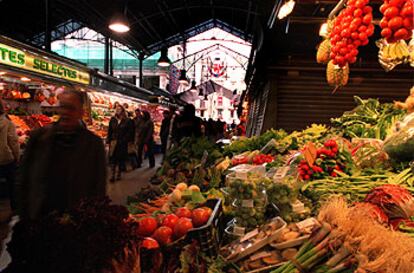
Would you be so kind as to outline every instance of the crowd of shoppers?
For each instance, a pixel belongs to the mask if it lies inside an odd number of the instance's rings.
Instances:
[[[39,129],[32,132],[21,161],[18,138],[14,124],[8,119],[0,100],[0,179],[6,182],[13,212],[17,210],[19,205],[22,218],[35,219],[54,210],[63,211],[73,206],[84,197],[101,196],[106,194],[107,161],[111,171],[110,181],[114,182],[121,179],[129,163],[133,169],[141,168],[144,157],[148,158],[150,168],[155,168],[154,145],[154,123],[149,112],[137,109],[133,112],[127,112],[128,105],[116,104],[115,113],[109,122],[108,133],[106,141],[109,153],[105,154],[104,142],[98,137],[88,130],[82,119],[84,112],[84,97],[81,93],[74,91],[65,91],[59,96],[60,106],[59,110],[60,120],[56,123]],[[214,141],[223,137],[226,132],[225,122],[209,120],[204,121],[196,116],[194,105],[186,105],[181,113],[173,109],[163,112],[163,118],[160,131],[161,151],[164,156],[172,145],[178,145],[183,138],[204,136]],[[244,134],[242,125],[232,125],[228,129],[240,134]],[[23,190],[19,194],[15,193],[16,176]],[[18,176],[16,170],[19,163]],[[19,195],[19,201],[14,197]]]

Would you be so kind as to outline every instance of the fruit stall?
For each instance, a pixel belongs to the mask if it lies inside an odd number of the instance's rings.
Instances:
[[[5,37],[0,36],[0,49],[10,52],[0,58],[0,96],[4,102],[9,117],[16,125],[20,143],[23,148],[30,131],[49,124],[58,119],[57,110],[59,94],[68,89],[76,90],[84,93],[86,102],[84,106],[85,110],[84,120],[90,130],[102,137],[106,137],[110,117],[114,115],[114,107],[117,102],[124,106],[129,113],[133,114],[136,107],[150,112],[155,124],[156,143],[160,143],[159,134],[162,118],[162,112],[168,108],[160,104],[149,103],[151,92],[126,83],[118,79],[93,71],[81,64],[31,47]]]
[[[355,96],[352,106],[339,116],[332,116],[327,124],[312,124],[302,130],[272,129],[251,137],[242,137],[223,147],[205,138],[186,138],[169,150],[162,164],[150,181],[150,186],[137,189],[137,193],[128,197],[126,207],[111,204],[109,199],[84,200],[75,208],[62,214],[53,214],[38,222],[17,224],[8,248],[13,260],[9,267],[14,272],[48,272],[221,273],[341,273],[414,273],[414,86],[405,100],[385,103],[378,99]],[[372,9],[368,0],[339,1],[338,7],[328,18],[327,31],[317,54],[317,62],[327,64],[326,73],[328,84],[334,86],[334,91],[347,84],[351,64],[355,63],[359,48],[367,44],[376,27],[373,23]],[[388,0],[379,9],[384,18],[380,22],[382,39],[378,43],[380,64],[389,71],[398,65],[413,66],[414,51],[406,41],[411,39],[413,28],[412,21],[408,20],[413,14],[413,2],[406,0]]]

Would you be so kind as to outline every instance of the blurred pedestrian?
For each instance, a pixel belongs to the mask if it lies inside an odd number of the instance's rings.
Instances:
[[[138,161],[140,167],[142,164],[142,160],[144,149],[145,146],[147,148],[146,152],[149,160],[149,165],[150,169],[155,167],[154,146],[154,140],[153,136],[154,132],[154,124],[148,111],[144,111],[142,112],[143,120],[143,125],[141,137],[140,141],[140,145],[138,151],[138,159],[141,161]]]
[[[135,111],[134,126],[135,130],[134,135],[135,144],[137,151],[137,168],[140,168],[142,163],[142,152],[140,155],[140,148],[142,140],[142,135],[144,123],[142,111],[141,110],[137,108]]]
[[[132,125],[127,117],[125,109],[119,104],[116,109],[116,113],[111,119],[109,123],[108,133],[107,140],[110,146],[109,153],[110,160],[112,167],[112,175],[110,181],[115,183],[115,180],[120,180],[122,172],[126,171],[126,162],[128,158],[128,144],[131,140],[133,131],[131,127]]]
[[[196,111],[195,106],[191,104],[184,105],[184,109],[180,116],[178,116],[175,120],[173,128],[173,140],[178,144],[183,138],[188,137],[202,137],[201,126],[201,119],[195,116]]]
[[[20,151],[17,132],[14,124],[10,121],[6,115],[3,103],[0,99],[0,179],[5,179],[8,190],[8,195],[10,202],[10,206],[13,212],[16,210],[15,190],[15,176],[16,166],[19,161],[20,157]]]
[[[104,196],[106,192],[106,168],[104,144],[101,139],[82,125],[84,97],[80,92],[70,90],[64,92],[59,95],[60,108],[59,106],[60,119],[57,123],[38,129],[32,133],[23,156],[20,175],[22,204],[22,218],[36,219],[53,211],[62,212],[75,206],[83,198]]]
[[[163,118],[160,131],[161,147],[161,151],[164,156],[166,154],[168,138],[169,137],[171,120],[172,116],[170,111],[164,111],[163,114]]]

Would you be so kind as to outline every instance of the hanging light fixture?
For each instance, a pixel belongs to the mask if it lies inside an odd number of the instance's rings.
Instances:
[[[197,91],[196,84],[195,80],[193,80],[191,84],[191,86],[190,91],[195,92]]]
[[[130,27],[127,16],[127,1],[125,1],[125,3],[123,13],[116,13],[112,18],[110,22],[108,27],[113,31],[119,33],[124,33],[129,32],[130,28]]]
[[[170,66],[171,62],[169,58],[168,57],[168,50],[167,48],[163,48],[162,50],[161,48],[161,55],[157,62],[158,66],[162,67],[166,67]]]
[[[180,75],[179,80],[180,84],[188,84],[188,80],[186,75],[186,71],[187,70],[183,69],[180,71]]]
[[[279,20],[280,19],[281,20],[289,15],[293,10],[295,6],[295,1],[293,0],[287,0],[280,9],[277,16]]]
[[[208,95],[206,93],[204,96],[204,100],[207,101],[208,101]]]
[[[130,30],[130,26],[126,16],[125,14],[120,14],[116,15],[112,18],[108,27],[113,31],[119,33],[125,33],[129,31]]]

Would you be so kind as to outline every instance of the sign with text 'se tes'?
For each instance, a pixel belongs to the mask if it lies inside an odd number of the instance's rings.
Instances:
[[[82,71],[73,67],[51,59],[46,57],[38,56],[29,52],[20,50],[16,48],[0,43],[0,64],[2,64],[38,73],[73,82],[84,84],[89,84],[90,80],[90,76],[88,72]]]

